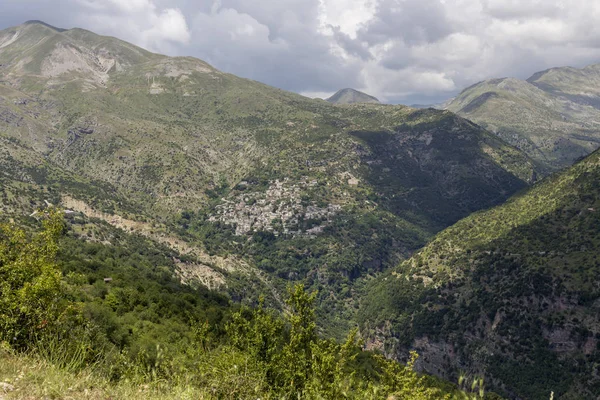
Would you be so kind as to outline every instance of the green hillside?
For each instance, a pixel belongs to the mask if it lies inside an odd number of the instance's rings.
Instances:
[[[576,160],[592,152],[600,146],[600,94],[598,90],[600,83],[600,65],[592,65],[582,69],[568,67],[552,69],[536,73],[526,81],[512,78],[493,79],[478,83],[467,88],[443,107],[473,121],[496,134],[503,139],[524,151],[549,171],[555,171],[571,165]]]
[[[356,305],[354,285],[364,276],[384,270],[423,245],[435,233],[472,212],[498,204],[536,179],[539,170],[527,156],[479,127],[449,112],[374,104],[334,105],[321,100],[314,100],[221,72],[202,61],[187,57],[172,58],[151,53],[114,38],[99,36],[81,29],[60,30],[36,21],[0,31],[0,135],[7,173],[14,182],[6,186],[3,207],[27,214],[44,200],[101,219],[118,228],[128,229],[197,259],[198,268],[187,268],[187,279],[224,282],[228,288],[236,287],[222,271],[241,271],[270,289],[270,297],[276,307],[288,281],[302,281],[319,290],[318,312],[321,329],[341,338],[351,326]],[[24,186],[42,188],[31,205],[21,193]],[[257,298],[254,288],[232,294],[236,300]],[[9,168],[19,169],[20,174],[9,174]]]
[[[361,161],[356,139],[347,133],[357,131],[393,131],[397,128],[422,122],[432,124],[447,117],[443,112],[423,117],[410,108],[381,106],[341,108],[219,72],[200,60],[189,58],[171,58],[150,54],[116,39],[101,37],[79,29],[59,32],[40,24],[29,24],[3,31],[3,37],[10,38],[0,50],[0,60],[5,78],[1,89],[3,134],[41,153],[61,167],[80,174],[109,182],[152,211],[167,212],[208,203],[210,189],[231,188],[249,175],[267,170],[275,177],[314,176],[318,173],[336,176],[345,173],[371,173],[371,166]],[[479,151],[479,156],[496,168],[512,170],[523,182],[530,179],[533,168],[526,158],[503,160],[503,152],[515,151],[503,143],[484,136],[478,128],[467,128],[488,152]],[[494,150],[490,153],[484,143]]]
[[[503,205],[473,214],[437,235],[434,240],[408,260],[368,285],[360,314],[361,325],[373,348],[380,348],[390,355],[402,358],[410,347],[423,355],[421,367],[426,371],[448,377],[462,370],[484,375],[495,388],[514,398],[547,399],[551,390],[561,399],[593,398],[600,390],[598,371],[600,360],[599,261],[600,229],[600,152],[597,151],[564,172],[553,176],[514,196]]]
[[[314,310],[315,293],[307,294],[301,285],[289,288],[284,316],[262,304],[252,309],[235,305],[226,297],[204,288],[184,285],[174,277],[177,266],[173,252],[140,236],[112,228],[107,224],[50,207],[39,211],[35,216],[8,222],[0,220],[0,387],[3,399],[46,398],[166,398],[234,399],[258,397],[268,399],[374,399],[391,396],[419,400],[463,398],[483,399],[484,382],[477,380],[472,387],[463,383],[461,387],[414,372],[415,354],[405,366],[389,360],[376,353],[363,351],[354,330],[343,344],[318,336],[316,328]]]

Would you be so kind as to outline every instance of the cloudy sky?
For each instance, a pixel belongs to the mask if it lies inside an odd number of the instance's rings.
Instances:
[[[222,70],[310,96],[324,97],[342,87],[354,87],[392,103],[433,103],[450,97],[466,86],[486,78],[509,76],[526,78],[534,72],[555,66],[569,65],[578,67],[600,62],[600,1],[596,0],[0,0],[0,29],[38,18],[59,28],[82,27],[98,33],[115,36],[154,51],[174,55],[191,55],[202,59]]]

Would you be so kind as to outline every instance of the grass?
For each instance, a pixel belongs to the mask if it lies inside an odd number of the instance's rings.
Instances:
[[[12,385],[14,389],[3,394],[0,388],[0,399],[28,399],[62,399],[66,400],[75,399],[95,400],[116,399],[210,399],[211,395],[206,392],[185,384],[146,383],[142,384],[129,381],[121,381],[116,384],[102,377],[95,371],[93,365],[78,372],[70,372],[51,363],[36,355],[18,355],[6,350],[0,350],[0,381]]]

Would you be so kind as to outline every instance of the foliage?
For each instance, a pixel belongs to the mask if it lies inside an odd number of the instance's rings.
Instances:
[[[16,348],[26,348],[36,338],[49,330],[62,324],[69,307],[61,295],[61,272],[56,262],[56,256],[58,249],[58,239],[64,227],[60,212],[51,208],[43,220],[44,230],[32,236],[14,224],[7,223],[0,225],[0,341],[6,341]]]
[[[425,378],[418,375],[413,369],[417,356],[415,352],[407,365],[403,366],[380,355],[362,353],[361,345],[357,340],[357,329],[351,332],[343,344],[339,344],[332,340],[321,339],[317,336],[313,304],[317,293],[307,294],[300,283],[289,289],[289,296],[287,303],[290,308],[283,322],[261,306],[253,310],[243,310],[235,314],[227,329],[233,345],[251,355],[251,359],[265,372],[265,384],[271,394],[277,398],[320,398],[324,399],[361,398],[378,398],[383,395],[390,396],[400,399],[411,399],[418,400],[450,398],[450,394],[426,383]],[[367,355],[370,366],[376,373],[369,373],[359,363],[360,354]]]
[[[21,350],[28,350],[31,362],[51,363],[46,369],[64,374],[95,375],[96,382],[110,381],[112,388],[103,383],[104,390],[127,390],[129,382],[147,385],[154,396],[188,387],[188,392],[204,398],[304,398],[309,399],[380,398],[383,393],[414,400],[446,398],[459,390],[419,376],[413,370],[414,360],[406,366],[362,350],[355,329],[343,344],[319,337],[316,328],[314,303],[317,293],[308,294],[300,283],[290,289],[285,317],[261,304],[253,309],[243,307],[229,315],[229,303],[216,294],[178,285],[166,271],[147,262],[163,263],[167,260],[162,253],[167,251],[141,238],[128,235],[112,239],[113,245],[80,242],[68,236],[58,239],[65,227],[61,213],[50,208],[42,232],[28,235],[14,224],[2,227],[2,271],[9,282],[23,282],[2,293],[3,310],[21,310],[21,321],[31,321],[21,327],[4,318],[0,332],[4,345],[0,358],[12,363],[20,362]],[[53,318],[63,329],[53,329],[48,335],[38,335],[40,318]],[[21,289],[39,281],[44,276],[45,289],[20,293]],[[105,276],[110,270],[113,279],[110,284],[100,283],[94,276]],[[116,231],[105,227],[97,236],[117,235]],[[48,300],[62,306],[47,307]],[[82,310],[65,315],[67,309]],[[17,332],[19,341],[9,340]],[[14,350],[6,350],[8,342]]]

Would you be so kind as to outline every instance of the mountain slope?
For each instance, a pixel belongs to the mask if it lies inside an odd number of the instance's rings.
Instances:
[[[171,58],[152,54],[113,38],[101,37],[79,29],[59,31],[35,22],[1,31],[0,62],[2,63],[3,83],[0,87],[3,136],[35,151],[69,171],[110,182],[136,201],[151,203],[150,209],[171,211],[208,204],[207,189],[233,188],[242,178],[257,169],[272,168],[290,171],[287,173],[314,175],[319,169],[331,169],[332,164],[341,164],[342,159],[366,170],[371,168],[361,162],[357,151],[347,152],[360,141],[347,133],[356,131],[390,131],[410,120],[409,125],[418,123],[418,115],[414,110],[400,107],[342,109],[220,72],[195,58]],[[489,159],[501,169],[509,169],[522,181],[529,180],[534,169],[526,158],[505,161],[493,150],[489,155],[480,151],[482,159]],[[478,142],[489,142],[494,150],[515,152],[501,142],[497,142],[475,127],[468,127]],[[432,114],[426,123],[435,125],[435,120],[447,118],[444,113]],[[348,172],[344,166],[332,165],[338,172]]]
[[[35,22],[0,31],[0,133],[3,149],[23,170],[36,172],[21,179],[52,188],[53,195],[122,228],[124,219],[130,228],[148,236],[158,225],[163,242],[184,243],[226,260],[239,259],[273,279],[274,291],[281,292],[288,281],[303,280],[321,290],[321,325],[342,334],[352,321],[355,280],[394,264],[421,246],[436,232],[472,212],[497,204],[536,179],[537,169],[527,156],[479,127],[447,111],[423,110],[376,104],[357,104],[340,107],[220,72],[203,61],[187,57],[168,57],[151,53],[114,38],[100,36],[80,29],[60,30]],[[96,187],[105,187],[105,194],[97,194]]]
[[[325,100],[335,104],[345,104],[368,103],[379,103],[379,100],[377,98],[351,88],[346,88],[338,91],[330,97]]]
[[[432,242],[398,267],[368,287],[361,314],[363,328],[373,344],[383,348],[389,355],[400,356],[410,347],[423,355],[423,368],[427,371],[450,377],[449,371],[467,370],[476,374],[484,374],[494,386],[514,398],[546,399],[551,390],[560,398],[592,398],[600,392],[598,369],[600,365],[600,265],[598,260],[600,212],[600,151],[596,152],[566,171],[551,177],[495,208],[473,214],[437,235]]]
[[[581,69],[567,67],[553,69],[537,73],[525,81],[512,78],[494,79],[476,84],[466,89],[444,107],[492,131],[508,142],[523,150],[550,171],[555,170],[571,165],[575,160],[588,154],[600,146],[600,94],[597,89],[600,82],[599,65],[594,65]]]

